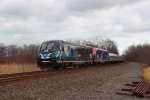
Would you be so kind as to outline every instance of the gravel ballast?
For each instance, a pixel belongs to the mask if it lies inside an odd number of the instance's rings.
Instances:
[[[121,90],[120,89],[125,86],[122,86],[126,83],[130,83],[134,81],[139,81],[141,80],[142,72],[142,67],[140,64],[129,62],[131,63],[126,63],[110,65],[91,67],[86,68],[86,70],[83,69],[85,68],[81,68],[81,71],[77,71],[72,74],[68,73],[52,77],[45,78],[27,81],[15,83],[7,84],[9,85],[0,86],[0,100],[140,100],[144,98],[139,98],[131,96],[116,95],[116,92]],[[70,72],[74,70],[72,69],[71,68]]]

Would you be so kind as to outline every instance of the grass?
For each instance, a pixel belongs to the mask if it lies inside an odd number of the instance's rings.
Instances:
[[[144,80],[149,80],[150,82],[150,67],[146,68],[143,70],[143,76]]]
[[[0,75],[5,74],[19,73],[26,72],[39,71],[40,71],[40,67],[39,69],[36,64],[18,64],[12,63],[14,64],[8,64],[0,65]]]

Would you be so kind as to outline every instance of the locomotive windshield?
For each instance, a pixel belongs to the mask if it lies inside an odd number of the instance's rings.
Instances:
[[[54,46],[54,43],[43,43],[41,46],[41,50],[40,48],[41,51],[46,50],[53,50]]]

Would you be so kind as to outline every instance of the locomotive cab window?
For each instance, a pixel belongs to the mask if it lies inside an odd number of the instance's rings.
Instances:
[[[61,51],[64,51],[64,46],[59,47],[61,48]]]
[[[41,50],[45,50],[47,46],[46,44],[42,44],[41,46]]]
[[[47,48],[47,50],[53,50],[54,48],[54,43],[48,43]]]
[[[41,46],[41,50],[40,48],[41,51],[45,50],[52,51],[56,49],[54,45],[54,43],[43,43]]]
[[[70,46],[68,46],[68,50],[70,51]]]

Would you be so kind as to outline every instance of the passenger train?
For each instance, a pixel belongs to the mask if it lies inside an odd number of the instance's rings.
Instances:
[[[37,55],[37,65],[41,66],[44,65],[48,65],[48,67],[62,67],[66,68],[68,66],[92,64],[101,63],[107,63],[112,62],[110,63],[117,62],[121,62],[125,59],[121,56],[119,56],[115,54],[110,53],[106,50],[93,47],[80,45],[75,44],[71,43],[61,40],[53,40],[51,41],[47,41],[43,42],[39,48]]]

